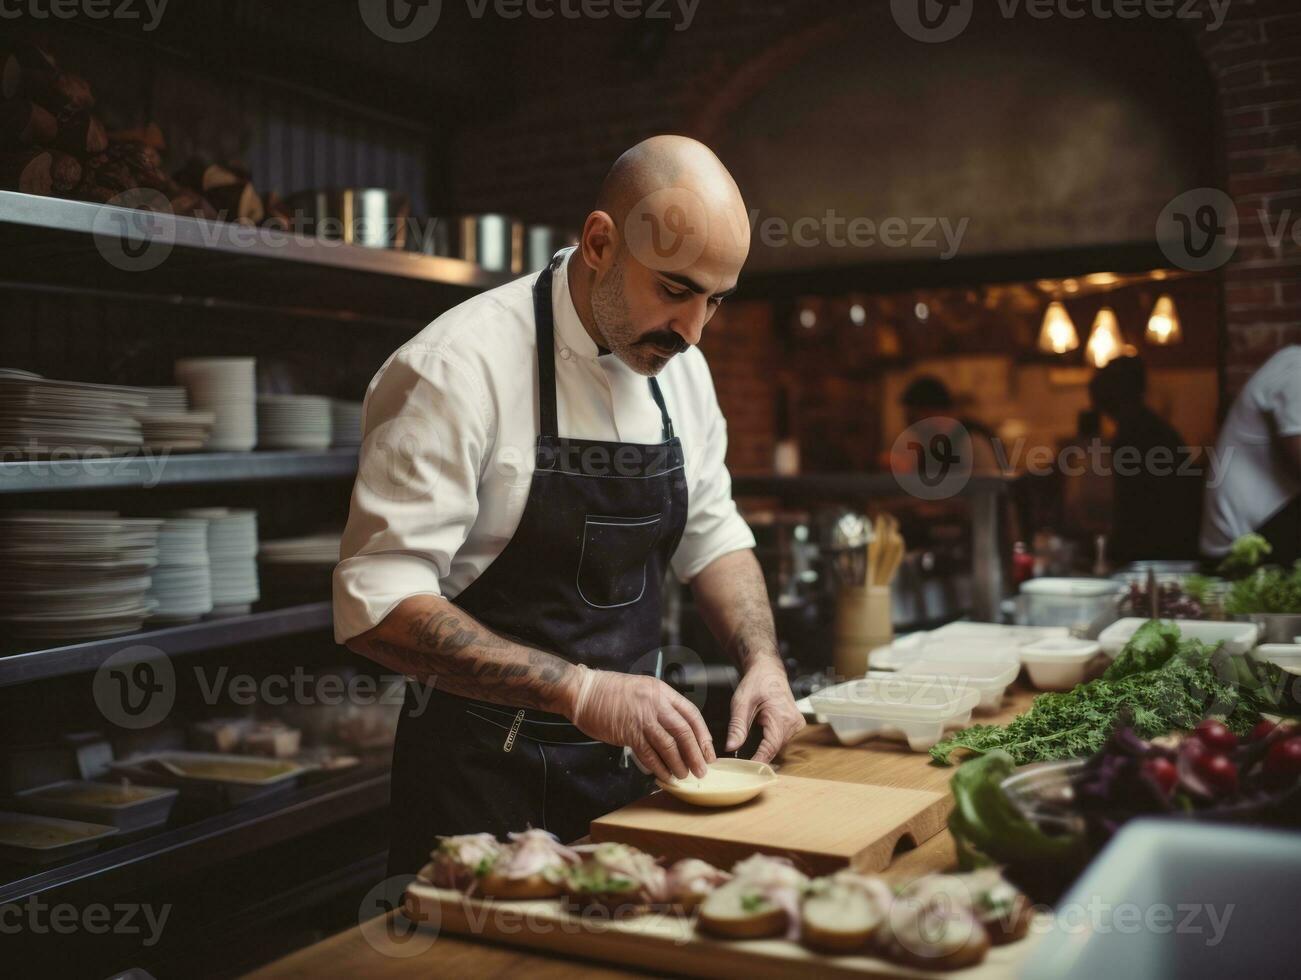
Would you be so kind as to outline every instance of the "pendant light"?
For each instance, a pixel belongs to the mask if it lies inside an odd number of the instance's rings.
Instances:
[[[1087,360],[1096,368],[1100,369],[1123,352],[1124,343],[1114,311],[1109,307],[1102,307],[1095,318],[1085,350]]]
[[[1056,354],[1064,354],[1079,347],[1079,337],[1075,326],[1063,304],[1059,301],[1053,301],[1049,305],[1045,313],[1038,341],[1038,347],[1043,351]]]
[[[1172,297],[1168,294],[1163,294],[1156,302],[1148,322],[1145,335],[1147,342],[1154,345],[1163,346],[1181,342],[1182,338],[1181,323]]]

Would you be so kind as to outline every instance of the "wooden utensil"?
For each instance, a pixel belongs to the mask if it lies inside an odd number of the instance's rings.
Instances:
[[[888,866],[898,844],[905,838],[915,846],[941,831],[953,804],[951,794],[783,775],[756,800],[732,808],[704,811],[658,792],[592,822],[591,840],[624,842],[669,859],[697,857],[724,868],[755,852],[789,856],[806,872],[827,874],[848,864],[862,871],[878,871]]]

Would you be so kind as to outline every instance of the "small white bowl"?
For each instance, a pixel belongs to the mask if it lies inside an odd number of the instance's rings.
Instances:
[[[708,773],[703,780],[691,775],[684,780],[674,779],[670,782],[657,780],[657,784],[665,791],[689,804],[705,807],[723,807],[736,805],[753,799],[778,778],[771,766],[751,760],[731,758],[721,758],[708,765]]]
[[[1101,644],[1095,641],[1069,638],[1055,638],[1042,640],[1022,647],[1020,651],[1021,661],[1028,673],[1032,685],[1040,690],[1059,691],[1070,690],[1085,679],[1089,663],[1102,652]]]

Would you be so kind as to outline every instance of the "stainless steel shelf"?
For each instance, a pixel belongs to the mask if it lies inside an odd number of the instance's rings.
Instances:
[[[134,633],[49,648],[0,653],[0,688],[50,678],[94,671],[115,653],[128,647],[144,645],[155,648],[172,657],[197,653],[216,648],[328,628],[332,622],[332,602],[324,601],[176,626],[145,630]]]
[[[0,906],[59,889],[93,887],[97,895],[119,894],[236,857],[387,806],[389,797],[390,771],[364,766],[357,770],[322,779],[295,789],[291,794],[245,804],[187,825],[166,829],[138,840],[110,847],[51,869],[30,869],[0,885]]]
[[[317,451],[273,451],[153,454],[112,458],[14,461],[0,463],[0,494],[105,488],[150,488],[164,485],[209,484],[297,479],[319,479],[351,476],[357,470],[358,450],[353,447]]]
[[[371,249],[263,228],[12,192],[0,192],[0,285],[10,288],[68,288],[129,296],[195,297],[250,304],[267,309],[319,310],[337,319],[340,310],[356,313],[359,321],[371,317],[427,323],[445,308],[510,279],[463,260],[390,250]]]

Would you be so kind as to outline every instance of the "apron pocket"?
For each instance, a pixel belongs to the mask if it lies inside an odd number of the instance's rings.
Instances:
[[[595,608],[612,608],[636,603],[642,596],[646,587],[646,565],[658,541],[661,531],[661,513],[637,518],[591,515],[585,518],[584,537],[577,575],[577,590],[586,603]]]

